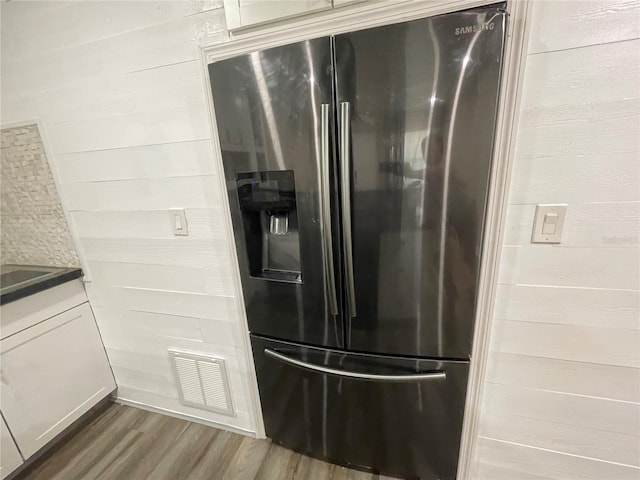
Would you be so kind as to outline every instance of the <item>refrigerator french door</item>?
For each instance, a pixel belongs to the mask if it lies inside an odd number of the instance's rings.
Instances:
[[[209,71],[248,320],[267,436],[289,448],[347,466],[409,477],[455,479],[471,346],[484,213],[487,195],[506,22],[504,3],[472,10],[326,37],[256,52],[210,64]]]
[[[344,348],[344,326],[339,310],[340,272],[337,216],[330,214],[337,209],[333,124],[332,108],[333,103],[332,47],[330,38],[323,38],[253,53],[209,65],[215,109],[246,309],[252,333],[307,343]]]

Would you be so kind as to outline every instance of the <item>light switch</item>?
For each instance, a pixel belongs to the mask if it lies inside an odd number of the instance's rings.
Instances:
[[[186,218],[186,214],[184,209],[171,209],[171,218],[174,235],[181,236],[189,236],[188,229]]]
[[[531,243],[560,243],[567,210],[567,205],[560,204],[558,205],[538,205],[536,209]]]
[[[553,235],[556,233],[558,217],[558,213],[546,213],[543,220],[542,233],[546,235]]]

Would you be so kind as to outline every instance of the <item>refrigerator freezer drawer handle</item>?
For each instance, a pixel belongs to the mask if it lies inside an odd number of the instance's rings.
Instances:
[[[358,373],[335,369],[317,365],[298,360],[266,348],[264,350],[265,355],[288,364],[301,368],[326,374],[362,380],[389,382],[413,382],[421,380],[429,380],[446,379],[446,370],[427,373],[402,375],[387,375]]]
[[[335,282],[335,273],[333,257],[330,203],[330,170],[329,163],[330,159],[329,138],[329,130],[330,132],[329,120],[330,104],[321,104],[321,150],[319,170],[320,188],[321,230],[327,292],[330,313],[334,316],[338,314],[337,298]]]
[[[348,313],[350,317],[356,317],[356,307],[354,277],[353,264],[352,239],[351,206],[351,193],[350,180],[351,176],[350,139],[350,106],[349,102],[340,102],[340,145],[341,175],[341,185],[343,232],[344,256],[348,305]]]

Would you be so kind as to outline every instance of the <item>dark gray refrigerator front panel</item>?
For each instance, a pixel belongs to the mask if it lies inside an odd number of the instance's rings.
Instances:
[[[340,265],[336,231],[338,227],[336,218],[330,216],[336,202],[333,143],[333,87],[331,41],[328,37],[262,51],[210,64],[209,70],[217,123],[248,321],[252,332],[279,338],[326,346],[344,346],[344,330],[339,311],[340,293]]]
[[[498,6],[484,8],[335,36],[335,55],[340,143],[340,170],[348,175],[342,200],[345,223],[345,257],[347,312],[347,348],[359,351],[432,357],[469,358],[471,345],[484,213],[487,194],[504,38],[506,15]],[[352,264],[347,257],[349,244],[353,253]],[[353,267],[353,281],[349,276],[350,262]]]
[[[367,469],[405,478],[455,479],[456,473],[468,373],[468,361],[441,361],[359,354],[304,346],[269,340],[252,335],[252,346],[259,385],[261,403],[267,435],[275,442],[293,450],[347,466]]]

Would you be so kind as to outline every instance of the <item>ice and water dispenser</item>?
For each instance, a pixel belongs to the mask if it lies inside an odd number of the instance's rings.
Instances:
[[[302,283],[299,237],[294,174],[291,170],[240,173],[236,175],[237,189],[243,221],[246,246],[251,276],[271,280]]]

